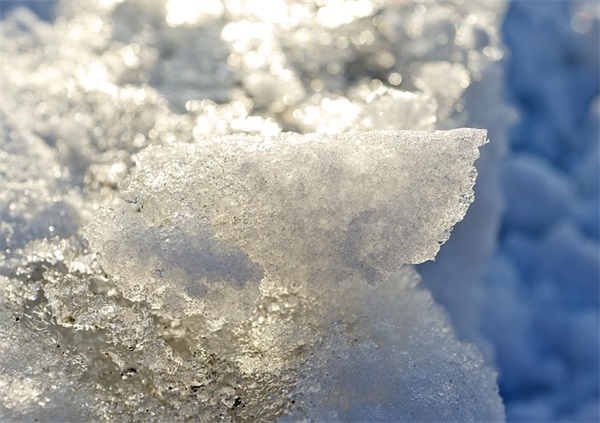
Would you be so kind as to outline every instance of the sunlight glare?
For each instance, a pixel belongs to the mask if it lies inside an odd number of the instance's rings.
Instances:
[[[208,19],[220,17],[224,11],[224,7],[220,0],[169,0],[166,6],[166,20],[168,25],[173,26],[178,26],[186,24],[196,24]]]

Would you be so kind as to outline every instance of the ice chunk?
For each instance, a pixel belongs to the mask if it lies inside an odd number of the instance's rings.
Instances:
[[[76,421],[92,421],[85,400],[98,394],[91,385],[85,387],[74,383],[72,377],[77,374],[68,374],[61,349],[49,339],[41,339],[32,332],[24,328],[15,329],[19,324],[12,315],[2,309],[0,313],[2,320],[0,330],[3,336],[0,342],[0,390],[3,396],[0,402],[0,415],[4,422],[38,421],[53,422]]]
[[[163,367],[145,359],[136,369],[152,376],[156,393],[188,389],[202,403],[201,419],[227,412],[239,419],[342,421],[385,420],[425,420],[496,421],[505,419],[493,371],[484,367],[478,351],[457,341],[441,310],[434,305],[429,292],[415,288],[419,278],[407,263],[432,259],[454,223],[463,216],[471,200],[478,147],[486,141],[486,131],[463,129],[445,132],[378,132],[337,135],[302,135],[287,133],[272,137],[233,136],[151,147],[139,154],[135,168],[123,190],[124,200],[98,212],[86,234],[105,271],[129,301],[149,305],[167,328],[162,336],[181,356],[193,352],[191,358],[177,363],[178,380],[163,376]],[[188,400],[174,402],[184,411]]]
[[[111,210],[102,211],[88,231],[90,245],[99,252],[102,265],[111,274],[117,277],[126,297],[134,301],[146,300],[158,307],[175,300],[179,306],[191,300],[194,307],[207,305],[201,298],[237,298],[242,302],[253,298],[239,288],[253,286],[256,293],[261,280],[264,289],[363,280],[372,284],[387,277],[401,265],[433,259],[455,223],[463,217],[472,199],[476,172],[472,164],[478,156],[478,147],[486,141],[485,130],[460,129],[446,132],[377,132],[334,135],[301,135],[289,133],[269,138],[238,136],[209,139],[191,144],[178,144],[148,148],[139,155],[137,166],[125,191],[126,202]],[[227,307],[229,315],[245,309]],[[224,315],[220,307],[212,316]]]

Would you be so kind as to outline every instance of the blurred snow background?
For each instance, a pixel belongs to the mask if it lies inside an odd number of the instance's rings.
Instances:
[[[439,284],[434,275],[441,267],[449,271],[480,246],[469,246],[454,238],[444,247],[436,265],[424,264],[419,270],[437,301],[446,306],[457,332],[465,339],[477,342],[491,363],[495,363],[500,375],[499,382],[509,421],[596,421],[600,420],[599,315],[600,256],[599,251],[600,222],[599,79],[599,4],[592,1],[515,1],[510,4],[503,27],[504,42],[510,53],[506,60],[506,99],[518,110],[519,117],[509,134],[509,147],[502,166],[503,210],[496,237],[485,240],[494,251],[492,259],[471,275],[478,283]],[[54,1],[0,1],[0,13],[3,17],[18,5],[25,5],[43,19],[52,20]],[[456,233],[469,229],[458,227]]]
[[[505,198],[505,210],[496,253],[488,268],[486,278],[487,304],[481,328],[491,342],[500,373],[500,385],[507,409],[508,420],[517,421],[599,421],[599,331],[598,322],[600,273],[599,264],[599,113],[599,33],[600,3],[579,1],[567,2],[552,1],[536,2],[517,1],[512,4],[504,24],[505,42],[511,52],[507,71],[508,95],[520,113],[520,120],[510,134],[510,152],[505,163],[502,176]]]
[[[513,1],[510,6],[503,25],[504,41],[509,53],[506,63],[506,96],[520,116],[509,134],[509,148],[501,170],[504,210],[493,256],[484,270],[484,284],[475,288],[480,292],[467,294],[459,289],[439,285],[427,277],[437,263],[421,265],[420,271],[437,301],[446,305],[457,330],[463,337],[476,341],[500,371],[499,383],[509,421],[599,421],[599,297],[600,275],[599,236],[599,162],[599,113],[599,31],[600,3],[579,1]],[[452,238],[442,250],[441,261],[454,262],[469,245],[454,246]],[[475,317],[464,314],[464,296],[481,300],[479,312]]]

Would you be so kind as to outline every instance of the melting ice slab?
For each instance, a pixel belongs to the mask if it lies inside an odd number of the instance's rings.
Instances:
[[[90,244],[97,251],[106,270],[119,279],[126,296],[133,300],[148,300],[160,308],[171,301],[178,308],[192,300],[192,308],[241,301],[238,294],[249,299],[247,288],[278,289],[294,286],[347,283],[354,281],[373,283],[388,276],[402,265],[433,259],[455,223],[461,219],[472,201],[476,172],[473,165],[486,138],[485,130],[460,129],[451,131],[421,132],[375,132],[329,135],[283,133],[274,137],[233,136],[209,139],[191,144],[183,143],[151,147],[142,152],[125,191],[126,203],[111,210],[104,210],[89,231]]]
[[[127,298],[152,308],[165,319],[177,322],[180,349],[194,352],[195,357],[218,357],[219,362],[208,365],[202,359],[180,360],[176,371],[184,393],[190,384],[202,386],[201,415],[194,415],[198,421],[213,421],[217,415],[233,415],[236,421],[339,421],[503,421],[504,413],[493,371],[485,367],[478,351],[457,341],[444,316],[427,291],[416,288],[418,277],[409,264],[433,258],[455,222],[462,218],[472,198],[478,149],[486,140],[486,131],[462,129],[444,132],[378,132],[336,135],[309,135],[285,134],[271,138],[235,136],[151,147],[142,152],[124,190],[122,202],[99,212],[87,233],[92,249],[98,252],[102,266]],[[151,373],[158,392],[166,397],[174,382],[152,354],[140,366]],[[203,368],[220,377],[200,382],[196,381]],[[238,400],[223,395],[234,392]]]

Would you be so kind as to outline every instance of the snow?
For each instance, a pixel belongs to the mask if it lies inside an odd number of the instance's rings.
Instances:
[[[505,400],[508,421],[596,421],[600,418],[599,317],[600,256],[598,235],[600,195],[598,171],[600,137],[598,99],[599,89],[598,6],[596,2],[514,2],[505,22],[506,41],[513,54],[508,66],[508,81],[521,117],[511,136],[511,153],[504,167],[502,177],[507,207],[496,253],[485,279],[485,286],[491,288],[486,304],[490,307],[483,319],[483,331],[493,345],[500,374],[500,389]],[[578,19],[588,19],[591,25],[583,32],[577,23]],[[499,279],[504,274],[508,276],[509,285]],[[507,309],[514,313],[515,317],[507,317]]]
[[[93,421],[135,415],[152,420],[274,420],[446,421],[502,421],[504,413],[490,366],[499,371],[499,386],[508,421],[597,421],[600,415],[599,344],[600,231],[598,9],[594,1],[518,2],[329,2],[326,7],[283,1],[245,3],[210,1],[199,7],[173,0],[148,3],[3,1],[0,6],[2,104],[0,154],[0,301],[0,415],[3,421]],[[418,136],[425,145],[434,139],[404,130],[445,130],[465,127],[486,128],[490,140],[477,160],[476,200],[459,223],[471,198],[473,148],[404,159],[405,141]],[[420,176],[443,175],[453,169],[462,175],[451,193],[438,181],[419,181]],[[367,138],[402,138],[375,150]],[[368,159],[412,169],[404,176]],[[400,267],[432,258],[454,223],[452,234],[432,262]],[[436,144],[456,137],[457,132],[438,132]],[[217,211],[197,208],[207,194]],[[407,224],[423,230],[405,242]],[[279,232],[272,225],[281,220],[297,222]],[[207,154],[221,173],[204,170]],[[432,214],[410,214],[428,209],[428,198],[436,203]],[[269,190],[259,189],[257,177],[265,174]],[[312,190],[300,190],[299,178],[311,181]],[[352,184],[364,170],[372,179]]]
[[[24,246],[27,242],[37,239],[52,236],[68,237],[76,232],[78,227],[77,197],[69,194],[64,170],[59,167],[56,158],[56,153],[39,137],[20,127],[5,114],[4,110],[0,110],[2,144],[0,148],[0,185],[4,188],[0,200],[0,215],[2,220],[0,226],[1,252],[9,254],[14,249]]]
[[[504,222],[522,233],[536,234],[559,221],[561,216],[565,215],[574,202],[573,194],[574,190],[569,184],[569,180],[556,169],[545,161],[541,160],[536,156],[528,154],[519,154],[508,159],[504,166],[502,182],[504,186],[513,187],[506,195],[506,212],[504,216]]]

